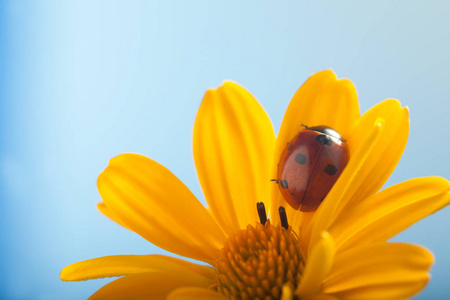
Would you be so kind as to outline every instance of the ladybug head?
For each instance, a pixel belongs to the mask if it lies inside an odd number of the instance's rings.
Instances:
[[[330,127],[324,125],[321,125],[317,126],[309,127],[305,126],[305,129],[310,130],[316,131],[330,136],[338,139],[342,141],[342,142],[346,142],[345,141],[337,131]]]

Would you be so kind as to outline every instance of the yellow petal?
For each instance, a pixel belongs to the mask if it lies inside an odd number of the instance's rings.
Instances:
[[[374,107],[366,113],[354,124],[348,137],[348,142],[351,152],[350,160],[347,166],[313,217],[311,224],[314,224],[311,236],[313,242],[321,230],[327,230],[328,226],[334,221],[345,208],[355,206],[362,200],[377,192],[385,182],[395,167],[400,158],[406,144],[409,128],[409,117],[407,108],[402,108],[397,100],[386,100]]]
[[[367,131],[367,135],[363,140],[360,146],[354,153],[347,166],[336,183],[330,191],[313,216],[309,226],[306,228],[305,233],[302,237],[304,241],[309,247],[309,251],[320,236],[320,233],[328,228],[334,218],[338,209],[343,206],[342,202],[349,200],[345,198],[349,191],[353,186],[357,186],[363,184],[360,180],[359,173],[368,158],[373,151],[384,131],[385,123],[383,119],[377,119],[373,124],[371,129]]]
[[[409,132],[409,113],[407,108],[402,108],[400,104],[397,100],[390,99],[382,102],[372,108],[361,117],[354,125],[351,129],[351,133],[348,135],[347,140],[350,150],[358,151],[362,144],[364,139],[376,120],[382,118],[385,122],[385,129],[380,137],[378,142],[366,159],[363,166],[358,172],[358,181],[352,184],[344,201],[340,203],[340,208],[338,212],[348,205],[359,201],[379,191],[389,177],[396,166],[405,148]]]
[[[255,204],[259,201],[265,202],[268,208],[271,164],[275,139],[273,128],[270,121],[265,112],[251,94],[235,83],[226,82],[216,90],[207,90],[195,121],[193,141],[194,157],[199,179],[207,202],[214,216],[224,230],[230,233],[240,229],[244,229],[249,224],[253,224],[259,221]]]
[[[194,300],[198,299],[205,300],[226,300],[227,298],[213,290],[209,289],[194,287],[182,287],[184,288],[179,288],[173,291],[168,295],[167,300]]]
[[[388,188],[372,196],[355,206],[347,209],[338,218],[330,228],[330,233],[336,241],[336,246],[341,251],[350,247],[367,243],[379,241],[385,241],[421,219],[449,204],[450,202],[450,184],[447,180],[437,177],[428,177],[426,178],[418,178],[407,181]]]
[[[109,256],[92,259],[75,263],[64,268],[61,273],[61,279],[65,281],[77,281],[109,277],[114,277],[141,273],[158,272],[191,274],[198,277],[202,276],[206,279],[214,277],[215,271],[210,267],[200,265],[192,263],[179,259],[167,256],[159,255],[116,255],[114,256]]]
[[[330,234],[326,232],[322,232],[320,241],[313,247],[311,254],[307,258],[305,267],[299,286],[297,287],[296,294],[301,299],[312,296],[317,293],[324,279],[329,272],[333,264],[335,253],[335,247],[334,242]]]
[[[339,253],[336,257],[335,262],[328,278],[324,281],[323,288],[323,292],[334,295],[340,299],[403,299],[411,297],[422,289],[429,278],[428,271],[433,261],[433,257],[431,253],[424,248],[412,245],[400,243],[379,243],[361,246]]]
[[[203,277],[192,276],[192,274],[180,273],[179,274],[160,272],[154,272],[152,273],[144,273],[129,275],[118,279],[104,286],[89,298],[89,300],[112,300],[135,299],[146,299],[165,300],[168,294],[177,288],[185,286],[190,286],[207,287],[212,284],[212,280],[207,280]]]
[[[109,165],[99,177],[97,183],[100,194],[111,216],[117,216],[118,222],[137,233],[154,244],[168,251],[181,255],[208,262],[214,261],[225,240],[225,236],[215,221],[209,213],[182,182],[168,170],[156,162],[146,157],[135,154],[122,154],[110,160]]]
[[[357,98],[356,90],[351,81],[345,79],[337,80],[336,75],[330,70],[325,70],[312,75],[298,90],[293,97],[287,109],[280,128],[277,138],[272,169],[272,177],[276,179],[277,169],[277,165],[282,152],[290,140],[303,128],[302,124],[308,126],[326,125],[336,130],[346,139],[350,128],[359,116],[359,104]],[[296,224],[297,218],[303,214],[295,211],[289,207],[283,198],[276,184],[272,186],[272,202],[271,211],[278,212],[278,208],[281,204],[287,208],[288,219],[291,223]]]
[[[286,111],[277,139],[277,148],[276,153],[279,157],[285,146],[303,127],[302,125],[310,126],[326,125],[334,129],[343,134],[352,126],[359,116],[359,104],[357,98],[356,90],[352,82],[346,79],[337,79],[335,74],[330,70],[325,70],[312,75],[297,91],[293,97]]]

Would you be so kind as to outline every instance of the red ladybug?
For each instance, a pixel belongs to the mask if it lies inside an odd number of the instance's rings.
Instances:
[[[347,145],[338,132],[329,127],[321,125],[322,126],[307,127],[299,132],[287,145],[282,154],[278,166],[277,179],[281,193],[285,199],[294,209],[308,212],[315,211],[333,186],[347,164],[349,159],[349,150]]]

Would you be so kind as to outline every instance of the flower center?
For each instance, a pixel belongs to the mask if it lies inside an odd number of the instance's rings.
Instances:
[[[281,226],[276,227],[270,224],[270,219],[264,224],[248,225],[245,230],[241,230],[229,237],[221,251],[221,255],[216,264],[216,282],[218,292],[232,299],[280,299],[283,286],[288,283],[294,291],[300,281],[304,265],[303,257],[299,246],[299,242],[291,228],[286,229]]]

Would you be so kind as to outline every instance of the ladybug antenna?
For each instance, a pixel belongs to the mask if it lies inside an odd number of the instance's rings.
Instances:
[[[276,184],[278,184],[278,180],[276,179],[272,179],[269,181],[276,182]]]
[[[267,218],[266,213],[265,206],[263,202],[257,202],[257,209],[261,224],[263,225],[267,222]]]
[[[308,129],[310,128],[306,125],[302,124],[300,125],[304,127],[304,129]]]
[[[279,207],[279,212],[281,224],[286,230],[290,227],[289,226],[287,219],[286,211],[284,207],[282,206]]]

